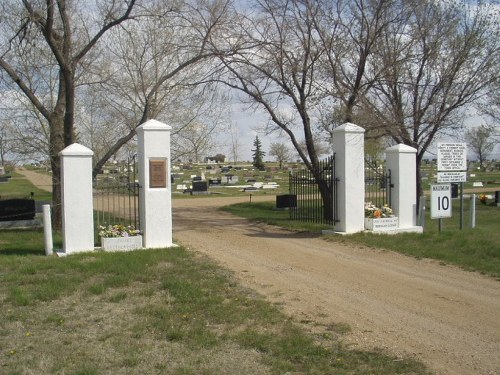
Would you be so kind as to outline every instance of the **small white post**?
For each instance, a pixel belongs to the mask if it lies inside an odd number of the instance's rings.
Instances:
[[[422,227],[423,228],[425,227],[426,217],[426,197],[427,196],[423,195],[420,197],[419,204],[418,221],[418,225]]]
[[[471,198],[470,211],[470,226],[471,228],[475,228],[476,224],[475,222],[476,216],[476,194],[472,194],[470,200]]]
[[[43,212],[43,224],[44,228],[45,248],[45,253],[48,257],[49,256],[53,254],[53,239],[52,234],[51,215],[51,211],[50,206],[51,205],[47,204],[42,206]]]

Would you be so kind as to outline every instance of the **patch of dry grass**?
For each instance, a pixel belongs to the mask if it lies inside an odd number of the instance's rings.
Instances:
[[[410,361],[396,361],[384,354],[349,351],[342,346],[340,331],[348,328],[325,327],[324,333],[317,326],[313,333],[304,330],[281,313],[279,309],[237,285],[227,271],[216,266],[201,256],[178,249],[152,250],[116,254],[97,253],[76,255],[62,259],[36,256],[0,256],[0,373],[8,375],[21,374],[232,374],[269,374],[296,373],[311,374],[346,373],[425,373],[423,365]]]

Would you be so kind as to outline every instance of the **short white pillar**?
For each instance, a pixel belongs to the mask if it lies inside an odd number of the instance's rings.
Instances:
[[[79,144],[75,143],[60,151],[61,163],[62,208],[63,251],[68,254],[85,251],[90,251],[94,249],[94,233],[93,210],[92,183],[92,160],[93,152],[89,149]]]
[[[393,186],[391,193],[391,203],[394,213],[399,219],[399,230],[404,230],[422,232],[422,227],[417,227],[417,208],[416,171],[416,149],[407,145],[399,144],[386,149],[386,165],[391,173],[391,183]]]
[[[337,190],[337,211],[340,221],[334,224],[335,232],[356,233],[364,230],[364,199],[365,191],[364,150],[364,129],[351,123],[347,123],[333,130],[333,149],[335,153],[335,174],[338,179]]]
[[[156,120],[149,120],[137,128],[138,140],[138,160],[140,191],[140,211],[141,229],[143,233],[143,247],[148,248],[164,248],[172,246],[172,214],[170,168],[170,135],[171,127]]]

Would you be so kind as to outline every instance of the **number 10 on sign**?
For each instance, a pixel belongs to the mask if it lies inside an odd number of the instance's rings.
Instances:
[[[451,193],[451,184],[439,184],[437,185],[431,185],[431,218],[433,219],[448,218],[452,216]]]

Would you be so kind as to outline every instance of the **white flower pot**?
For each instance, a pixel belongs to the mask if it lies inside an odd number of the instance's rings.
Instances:
[[[142,235],[137,235],[139,236],[121,237],[109,238],[105,237],[101,237],[101,245],[103,250],[108,251],[126,251],[131,250],[138,249],[143,247],[142,240]]]
[[[365,218],[365,229],[367,230],[383,232],[384,231],[390,231],[398,229],[398,217],[389,217],[387,218]]]

